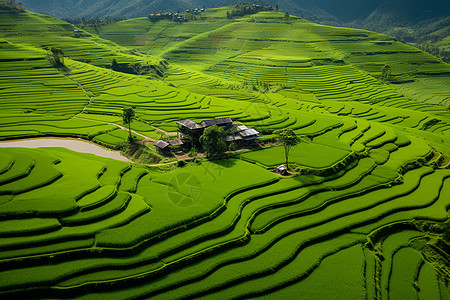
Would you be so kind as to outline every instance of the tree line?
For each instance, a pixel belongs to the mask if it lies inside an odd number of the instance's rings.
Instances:
[[[103,26],[115,23],[126,19],[118,17],[107,17],[103,19],[95,18],[91,18],[87,19],[83,17],[81,18],[68,18],[62,19],[65,21],[76,26],[76,27],[84,29],[84,28],[91,27],[98,33],[101,26]]]
[[[274,10],[272,6],[269,6],[263,3],[257,4],[252,3],[248,2],[239,2],[241,3],[236,3],[231,7],[233,7],[231,11],[227,11],[227,18],[230,18],[238,16],[242,16],[250,14],[254,14],[259,12],[262,11],[272,11]]]
[[[196,20],[197,18],[196,16],[206,12],[205,8],[199,9],[200,8],[196,8],[194,9],[187,9],[185,13],[186,14],[180,14],[179,9],[176,14],[172,12],[158,13],[153,13],[148,15],[149,20],[153,22],[156,21],[165,19],[168,20],[173,21],[178,23],[187,22],[190,20]]]
[[[21,2],[18,2],[14,0],[0,0],[0,9],[6,10],[10,12],[21,12],[25,11],[25,10]]]

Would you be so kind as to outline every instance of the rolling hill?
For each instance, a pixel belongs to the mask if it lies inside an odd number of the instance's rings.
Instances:
[[[279,6],[280,11],[287,11],[293,15],[300,16],[311,21],[323,24],[366,29],[391,35],[404,42],[411,43],[420,48],[442,58],[448,62],[449,60],[448,42],[446,38],[449,34],[449,25],[450,7],[448,1],[440,0],[391,1],[385,0],[367,1],[341,0],[337,1],[325,0],[317,1],[305,0],[301,1],[289,0],[280,0],[278,1],[269,1],[268,4]],[[71,0],[58,1],[24,0],[22,2],[28,10],[51,15],[61,18],[74,19],[83,17],[90,18],[104,18],[108,16],[126,18],[144,17],[151,13],[170,11],[176,12],[197,7],[213,7],[218,4],[209,0],[172,1],[116,0],[103,0],[93,1]],[[233,1],[225,1],[224,3],[233,3]]]
[[[344,23],[351,22],[355,20],[362,20],[385,14],[394,15],[402,18],[395,21],[415,23],[428,19],[449,15],[450,8],[447,1],[439,0],[426,1],[422,0],[416,0],[412,2],[408,0],[396,1],[379,0],[371,1],[340,0],[336,1],[327,0],[315,1],[309,0],[297,1],[282,0],[268,3],[272,5],[278,4],[281,11],[288,11],[296,16],[304,13],[321,18],[323,22],[326,18]],[[150,13],[161,11],[174,11],[206,6],[211,7],[217,4],[208,0],[172,1],[155,1],[133,0],[129,1],[117,0],[103,0],[95,1],[73,0],[56,1],[48,0],[41,1],[31,0],[23,0],[23,4],[26,8],[37,12],[49,14],[60,18],[93,17],[100,17],[113,16],[129,18],[146,16]]]
[[[77,137],[112,148],[123,149],[134,162],[120,161],[58,148],[0,148],[0,298],[6,298],[170,299],[181,298],[238,299],[330,298],[375,299],[449,299],[450,270],[446,255],[449,243],[450,155],[450,66],[435,57],[383,34],[357,29],[320,25],[296,16],[285,17],[281,12],[265,11],[228,18],[232,6],[208,9],[186,23],[138,18],[82,30],[55,18],[27,11],[15,12],[0,9],[0,141],[34,137]],[[207,160],[200,154],[181,159],[156,152],[154,141],[176,135],[177,121],[188,118],[196,122],[229,116],[237,123],[258,129],[262,135],[256,147],[233,151],[219,160]],[[287,128],[312,140],[293,147],[289,158],[290,176],[278,175],[273,169],[284,161],[283,148],[276,142],[276,130]],[[121,116],[123,107],[133,107],[137,116],[131,125],[139,148],[129,147]],[[52,48],[64,51],[64,66],[52,63]],[[146,154],[153,162],[137,163]],[[392,68],[390,74],[383,73],[386,64]],[[122,67],[113,71],[113,59]]]

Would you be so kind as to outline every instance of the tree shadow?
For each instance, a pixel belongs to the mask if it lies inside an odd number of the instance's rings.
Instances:
[[[214,160],[209,160],[207,161],[213,164],[214,164],[219,167],[230,168],[231,168],[237,164],[237,159],[230,158],[224,157],[222,157]]]
[[[62,64],[59,64],[54,67],[63,74],[66,75],[70,75],[71,71],[66,65]]]
[[[316,175],[312,174],[298,174],[300,175],[293,176],[292,179],[297,181],[299,182],[301,186],[307,186],[311,185],[316,184],[319,182],[324,181],[325,177],[323,176]]]

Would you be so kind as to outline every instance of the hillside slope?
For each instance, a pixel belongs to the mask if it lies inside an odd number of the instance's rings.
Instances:
[[[408,0],[396,1],[379,0],[371,1],[340,0],[336,1],[326,0],[317,1],[307,0],[302,1],[288,0],[281,0],[274,2],[267,2],[272,5],[278,4],[281,11],[288,11],[292,14],[299,15],[306,13],[323,20],[335,20],[341,22],[350,22],[358,19],[363,20],[373,14],[397,14],[407,21],[416,23],[423,20],[448,15],[450,8],[448,2],[443,0],[433,0],[429,1],[417,0],[412,2]],[[52,0],[25,0],[21,1],[26,8],[37,12],[50,14],[62,18],[118,16],[128,18],[141,17],[153,12],[164,11],[182,10],[190,8],[207,6],[211,7],[217,4],[209,0],[169,1],[153,1],[133,0],[129,1],[119,0],[99,0],[95,1],[73,0],[56,1]]]
[[[225,77],[245,83],[275,84],[270,74],[277,73],[276,82],[294,88],[296,84],[280,77],[290,69],[295,70],[294,66],[311,67],[328,66],[338,69],[350,65],[379,78],[385,63],[391,66],[390,87],[405,92],[405,86],[410,91],[407,95],[417,101],[439,104],[448,107],[448,88],[444,87],[448,82],[449,66],[434,57],[415,48],[401,43],[388,36],[367,31],[318,25],[296,17],[291,17],[288,22],[284,21],[282,13],[264,12],[251,16],[234,19],[225,19],[226,13],[233,8],[210,9],[196,20],[181,24],[166,20],[151,22],[146,18],[128,20],[101,27],[97,30],[102,37],[143,53],[161,55],[173,64],[185,65],[187,69],[193,69],[217,77]],[[429,97],[414,96],[420,88],[418,82],[427,77],[432,77],[437,86],[429,89]],[[255,72],[258,65],[258,73],[265,70],[269,73],[258,78],[248,72]]]
[[[115,23],[101,29],[101,35],[123,45],[108,42],[93,33],[74,38],[74,27],[57,19],[27,12],[0,15],[0,140],[47,136],[78,137],[113,148],[128,145],[121,114],[124,107],[133,107],[137,115],[131,125],[136,140],[133,159],[150,152],[153,164],[143,165],[78,153],[61,148],[0,148],[0,298],[159,299],[197,298],[220,299],[289,299],[302,295],[308,298],[398,299],[402,298],[447,299],[450,272],[445,253],[448,246],[450,183],[450,121],[448,109],[448,66],[434,57],[386,36],[367,31],[318,25],[296,17],[285,20],[283,13],[265,12],[234,19],[225,18],[229,7],[208,10],[197,20],[179,24],[163,20],[152,23],[144,18]],[[155,153],[154,141],[177,133],[177,121],[188,118],[194,121],[230,116],[237,123],[256,128],[262,133],[257,146],[226,154],[222,160],[205,160],[199,152],[189,159]],[[275,131],[287,127],[311,140],[291,148],[289,177],[274,173],[274,168],[284,162],[284,148],[275,142]],[[149,66],[164,66],[164,74],[113,71],[111,59],[132,64],[149,61]],[[52,63],[42,45],[64,49],[64,67]],[[381,68],[389,62],[393,74],[380,78]]]
[[[444,0],[416,0],[390,1],[386,0],[366,1],[345,0],[333,1],[329,0],[311,1],[280,0],[267,2],[273,5],[277,4],[279,9],[315,22],[329,25],[362,28],[392,35],[404,42],[411,42],[422,49],[449,61],[448,43],[445,39],[448,35],[449,25],[447,20],[450,15],[450,4]],[[152,1],[134,0],[129,1],[119,0],[100,0],[94,1],[72,0],[57,1],[45,0],[22,0],[27,9],[41,13],[49,14],[61,18],[77,19],[82,17],[91,18],[96,17],[103,18],[107,16],[126,18],[144,17],[151,13],[170,11],[176,12],[197,7],[213,7],[217,4],[209,0],[192,0],[186,1],[176,0],[164,1],[156,0]]]
[[[121,0],[102,0],[98,1],[76,0],[65,0],[61,1],[47,0],[39,1],[27,0],[22,2],[25,7],[30,10],[41,13],[48,14],[61,18],[71,18],[84,17],[88,18],[97,17],[102,18],[107,16],[111,16],[128,18],[145,16],[153,12],[172,10],[183,10],[189,8],[200,7],[206,5],[211,6],[214,2],[205,3],[199,0],[172,0],[168,1],[154,0],[150,1],[142,0],[133,0],[129,1]]]
[[[23,13],[13,13],[3,12],[0,8],[2,27],[0,37],[7,37],[9,42],[27,45],[39,49],[49,49],[53,47],[58,47],[63,50],[65,56],[72,59],[91,63],[98,66],[111,66],[112,60],[115,59],[120,62],[129,64],[136,63],[143,65],[158,65],[162,62],[159,58],[150,56],[136,55],[125,48],[84,31],[80,30],[73,25],[49,16],[29,12]]]

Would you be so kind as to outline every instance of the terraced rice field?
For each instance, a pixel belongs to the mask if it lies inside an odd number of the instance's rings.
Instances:
[[[45,47],[60,47],[68,58],[76,60],[89,62],[95,65],[110,65],[114,58],[120,63],[128,63],[143,62],[147,59],[152,63],[158,63],[159,59],[155,57],[148,57],[144,58],[140,56],[131,55],[127,49],[106,40],[101,39],[86,32],[83,32],[79,35],[74,34],[75,26],[49,16],[27,12],[29,13],[15,14],[2,13],[1,28],[2,28],[1,37],[7,37],[8,42],[17,43],[41,49]]]
[[[258,129],[262,134],[259,147],[234,153],[226,159],[213,161],[198,158],[181,167],[164,159],[156,165],[141,165],[58,148],[0,148],[0,298],[171,299],[187,298],[222,299],[294,299],[450,299],[449,285],[448,242],[450,195],[450,127],[447,101],[449,66],[422,52],[383,35],[366,31],[317,25],[296,17],[285,23],[282,13],[264,12],[238,19],[226,19],[227,8],[209,9],[202,19],[181,24],[164,21],[151,23],[145,18],[123,21],[100,29],[100,35],[73,38],[73,26],[52,18],[31,13],[0,14],[0,136],[2,140],[43,136],[80,137],[108,147],[121,147],[128,137],[121,118],[122,107],[135,107],[136,118],[131,125],[136,140],[150,143],[164,136],[176,135],[177,121],[188,118],[194,121],[225,117]],[[272,169],[285,161],[282,147],[274,142],[274,130],[288,128],[311,139],[292,148],[289,159],[292,175],[278,176]],[[108,67],[113,57],[124,62],[145,62],[155,66],[168,59],[163,77],[115,72]],[[394,76],[413,76],[416,81],[392,86],[376,79],[385,63],[392,64]],[[54,68],[48,61],[41,42],[64,49],[66,70]],[[147,51],[160,57],[145,57]],[[128,52],[133,47],[143,53]]]
[[[161,174],[135,165],[55,148],[41,149],[2,149],[1,199],[2,239],[2,292],[6,295],[75,295],[91,297],[93,289],[97,296],[122,297],[153,296],[157,298],[192,297],[202,296],[226,298],[241,297],[247,298],[270,293],[277,297],[305,285],[308,294],[321,293],[322,298],[333,296],[322,289],[313,289],[307,282],[331,268],[352,280],[355,298],[366,293],[404,293],[401,288],[397,289],[395,277],[407,272],[405,264],[396,262],[404,251],[393,254],[397,246],[387,246],[390,239],[418,259],[416,263],[429,265],[415,248],[407,248],[412,237],[425,239],[425,234],[413,226],[413,219],[444,221],[447,216],[450,171],[425,166],[432,159],[430,147],[418,139],[402,145],[387,147],[388,159],[382,162],[366,157],[341,166],[333,172],[320,175],[305,174],[283,180],[263,168],[237,159],[192,166]],[[367,238],[386,227],[391,227],[388,238],[383,243],[383,255],[394,259],[381,261]],[[437,279],[436,284],[428,287],[431,293],[445,295],[444,278],[438,273],[432,273]],[[355,269],[341,270],[339,260],[347,261],[348,257],[355,260]],[[417,293],[412,284],[417,273],[413,273],[410,285],[404,286],[411,293]],[[366,259],[383,271],[365,269]],[[61,198],[57,190],[66,190],[71,185],[70,193]],[[395,233],[408,236],[403,243]],[[417,166],[414,162],[424,160],[424,166]],[[31,276],[39,271],[40,277]]]

